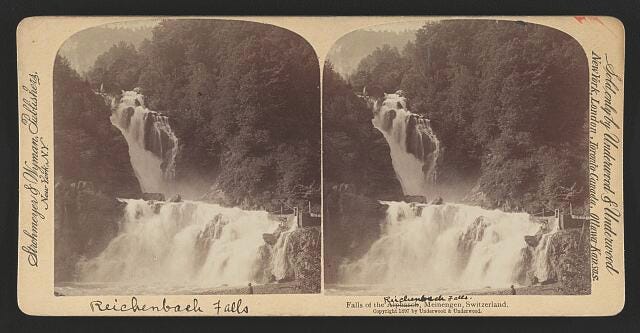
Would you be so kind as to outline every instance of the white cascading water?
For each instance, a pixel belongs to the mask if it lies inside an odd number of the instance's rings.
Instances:
[[[168,118],[155,111],[147,109],[144,102],[144,96],[135,91],[124,91],[118,103],[112,103],[113,108],[111,118],[112,124],[120,129],[128,144],[131,163],[143,192],[159,192],[166,193],[169,188],[169,184],[175,175],[175,159],[179,149],[178,140],[170,126]]]
[[[175,293],[211,292],[217,288],[244,287],[250,282],[261,283],[290,278],[293,271],[288,245],[292,234],[297,228],[296,218],[290,217],[285,221],[271,219],[266,211],[249,211],[196,201],[163,202],[132,199],[117,199],[124,204],[123,218],[119,222],[117,234],[102,252],[95,257],[82,259],[77,263],[75,282],[56,289],[66,295],[142,293]],[[111,122],[122,132],[128,144],[131,163],[143,192],[171,192],[175,170],[175,159],[178,152],[178,141],[169,124],[167,117],[145,108],[144,97],[136,90],[124,91],[119,99],[99,93],[112,108]],[[271,246],[266,243],[265,233],[277,238]]]
[[[527,274],[535,276],[542,282],[550,276],[549,262],[547,254],[551,237],[556,228],[548,232],[542,224],[532,221],[527,213],[508,213],[498,210],[486,210],[476,206],[449,203],[440,205],[399,202],[382,202],[388,206],[386,219],[382,226],[381,235],[361,258],[343,263],[339,270],[339,282],[345,285],[365,285],[381,289],[401,289],[405,292],[415,290],[420,292],[441,290],[458,291],[491,287],[496,288],[507,287],[525,279]],[[381,104],[379,99],[373,103],[373,124],[384,136],[389,146],[394,170],[405,195],[418,195],[427,196],[435,183],[435,170],[440,152],[440,143],[430,126],[429,120],[407,110],[406,99],[399,90],[394,94],[385,94]],[[533,249],[529,249],[524,237],[541,233],[539,244]],[[529,261],[524,257],[523,250],[531,254]]]
[[[407,195],[422,195],[427,196],[429,187],[435,180],[435,169],[440,150],[440,144],[438,139],[431,128],[429,120],[407,110],[406,101],[401,92],[393,94],[386,94],[381,104],[375,102],[373,108],[374,117],[372,123],[384,136],[389,146],[394,169],[403,191]]]
[[[276,279],[281,279],[287,270],[286,245],[291,231],[295,229],[295,223],[279,236],[271,256],[271,262],[262,262],[259,253],[260,246],[264,246],[263,233],[274,233],[280,223],[269,218],[266,211],[248,211],[195,201],[186,201],[177,203],[148,201],[131,199],[120,199],[126,204],[124,216],[120,224],[120,231],[103,252],[97,257],[78,263],[78,282],[85,283],[132,286],[135,291],[136,287],[153,286],[191,288],[211,288],[223,286],[246,286],[264,268],[274,267],[273,274]]]
[[[548,252],[551,241],[552,236],[558,231],[558,225],[552,225],[546,233],[542,234],[540,239],[537,245],[533,251],[532,262],[531,266],[535,277],[540,281],[544,281],[551,278],[550,263]]]
[[[288,271],[290,267],[289,261],[288,260],[289,258],[286,253],[288,245],[290,240],[290,236],[297,228],[297,223],[292,223],[288,230],[281,233],[278,238],[275,245],[274,245],[271,263],[272,271],[274,277],[278,280],[286,277]]]
[[[360,259],[345,263],[340,268],[340,281],[345,284],[362,284],[407,290],[461,290],[468,290],[488,287],[499,288],[515,284],[523,263],[521,252],[527,246],[523,236],[536,234],[542,226],[530,220],[527,213],[507,213],[497,210],[486,210],[479,207],[458,204],[431,205],[400,202],[383,202],[389,207],[381,236]],[[548,272],[547,254],[549,234],[544,234],[532,257],[534,273],[543,282]]]

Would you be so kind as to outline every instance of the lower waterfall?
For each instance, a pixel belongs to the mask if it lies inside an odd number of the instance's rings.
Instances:
[[[522,271],[528,271],[542,281],[547,277],[549,270],[547,254],[550,233],[543,234],[540,243],[533,252],[532,264],[526,264],[521,251],[527,247],[523,237],[538,233],[544,225],[531,221],[527,213],[508,213],[497,210],[486,210],[479,207],[460,204],[431,205],[401,202],[382,202],[388,206],[387,215],[380,238],[372,244],[368,251],[361,258],[342,264],[339,271],[339,280],[344,284],[378,285],[383,287],[428,290],[468,290],[488,287],[501,288],[516,284]]]
[[[78,265],[78,281],[82,283],[103,283],[127,285],[137,285],[172,286],[209,288],[223,286],[246,286],[265,267],[273,267],[273,276],[279,280],[287,269],[286,246],[290,232],[296,228],[293,218],[288,221],[288,230],[280,233],[270,256],[270,262],[263,262],[259,252],[260,248],[265,245],[262,234],[271,233],[282,227],[282,222],[272,220],[266,211],[247,211],[237,208],[229,208],[201,202],[187,201],[177,203],[148,201],[131,199],[120,199],[126,206],[119,233],[98,257],[82,261]]]

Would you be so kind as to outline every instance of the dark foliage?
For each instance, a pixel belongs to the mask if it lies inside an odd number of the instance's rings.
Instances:
[[[443,187],[462,188],[465,194],[474,194],[482,205],[537,212],[543,208],[552,209],[572,202],[574,206],[584,206],[587,198],[587,114],[588,110],[587,61],[583,50],[573,38],[557,30],[538,25],[504,21],[478,20],[455,20],[427,24],[417,32],[415,42],[408,42],[401,53],[392,47],[381,47],[362,60],[356,73],[351,77],[352,91],[359,92],[363,88],[379,87],[389,93],[402,88],[410,101],[410,109],[431,119],[434,130],[441,142],[442,152],[437,168],[439,185]],[[344,156],[359,156],[360,150],[346,144],[341,126],[348,126],[343,116],[342,124],[332,123],[332,100],[349,98],[342,92],[336,97],[325,94],[325,145],[325,160],[350,170],[341,170],[338,176],[325,164],[325,175],[330,182],[361,171],[362,164],[355,166],[338,160]],[[370,126],[364,106],[342,103],[349,110],[341,113],[361,113],[362,123],[351,130],[358,132]],[[337,84],[325,72],[325,90]],[[342,145],[330,145],[334,141],[340,141]]]
[[[324,67],[323,84],[323,115],[324,185],[327,190],[334,186],[342,184],[350,184],[359,192],[378,198],[392,198],[402,194],[399,182],[395,176],[389,153],[389,148],[382,134],[372,126],[371,121],[372,115],[370,107],[365,100],[353,94],[351,86],[340,77],[333,69],[331,63],[327,62]]]
[[[54,117],[55,173],[56,182],[67,182],[88,181],[94,184],[98,190],[119,196],[132,197],[140,194],[140,187],[132,169],[129,159],[127,143],[117,128],[112,125],[109,119],[111,112],[102,97],[94,93],[87,82],[81,79],[79,75],[70,67],[68,61],[64,58],[59,56],[55,59],[53,80],[54,90],[53,103]]]
[[[309,200],[319,204],[320,174],[320,125],[319,74],[317,58],[309,44],[299,36],[281,28],[249,22],[208,20],[166,20],[154,28],[152,40],[142,42],[138,50],[124,43],[115,45],[107,52],[98,58],[88,76],[94,88],[102,87],[109,93],[141,87],[149,109],[161,111],[169,116],[174,130],[181,143],[181,151],[177,159],[176,170],[178,181],[208,187],[215,183],[216,189],[223,191],[232,204],[261,205],[275,198],[291,200]]]

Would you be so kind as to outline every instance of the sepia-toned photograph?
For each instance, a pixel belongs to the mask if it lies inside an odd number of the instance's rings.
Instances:
[[[591,293],[589,190],[589,63],[583,47],[570,35],[551,27],[519,21],[472,19],[467,20],[409,21],[373,26],[349,32],[333,45],[324,64],[323,85],[323,225],[325,292],[332,295],[357,295],[422,294],[585,295]]]
[[[212,19],[146,19],[100,25],[77,32],[64,42],[55,59],[53,74],[53,109],[55,161],[55,224],[54,289],[57,296],[96,295],[128,295],[287,294],[319,293],[321,277],[321,194],[320,73],[318,59],[311,45],[296,33],[273,25],[243,21]]]
[[[624,310],[629,290],[623,182],[623,157],[625,82],[625,24],[612,16],[382,16],[32,16],[16,21],[18,153],[17,312],[26,316],[192,316],[215,317],[313,316],[394,317],[614,316]]]

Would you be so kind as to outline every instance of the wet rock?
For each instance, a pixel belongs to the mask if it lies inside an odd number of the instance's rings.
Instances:
[[[127,129],[130,127],[131,119],[135,111],[133,107],[129,107],[124,110],[123,109],[124,115],[124,124],[122,124],[125,129]]]
[[[382,124],[382,129],[387,132],[390,131],[393,126],[393,120],[395,119],[396,115],[396,111],[394,110],[388,110],[384,115],[384,116]]]
[[[143,193],[142,195],[142,199],[148,201],[165,201],[165,197],[164,194],[160,193]]]
[[[159,214],[160,211],[162,207],[162,202],[151,201],[147,201],[148,204],[152,209],[154,213],[155,214]]]
[[[167,201],[172,202],[182,202],[182,198],[181,198],[180,194],[176,194],[174,195]]]
[[[442,197],[437,197],[433,199],[430,203],[432,205],[441,205],[445,202],[444,201]]]
[[[532,236],[528,235],[523,237],[525,238],[524,239],[527,244],[532,247],[536,247],[538,245],[541,238],[541,235],[536,235]]]
[[[521,285],[526,285],[529,281],[529,277],[528,272],[532,262],[533,256],[531,249],[527,247],[525,247],[520,250],[520,260],[518,265],[514,273],[514,281]]]
[[[265,242],[267,244],[272,246],[276,244],[277,240],[277,236],[273,234],[269,233],[264,233],[263,235],[263,239]]]
[[[273,275],[271,271],[271,267],[270,263],[272,259],[272,253],[271,248],[268,244],[264,244],[258,248],[258,252],[259,260],[257,261],[257,265],[253,266],[251,275],[253,281],[260,283],[270,283],[275,281],[275,277]]]
[[[473,224],[468,227],[460,236],[458,242],[458,252],[461,255],[457,258],[458,262],[457,265],[461,268],[466,267],[469,259],[471,255],[473,249],[476,244],[482,241],[485,236],[485,231],[489,224],[485,220],[485,216],[478,216],[475,220]]]

